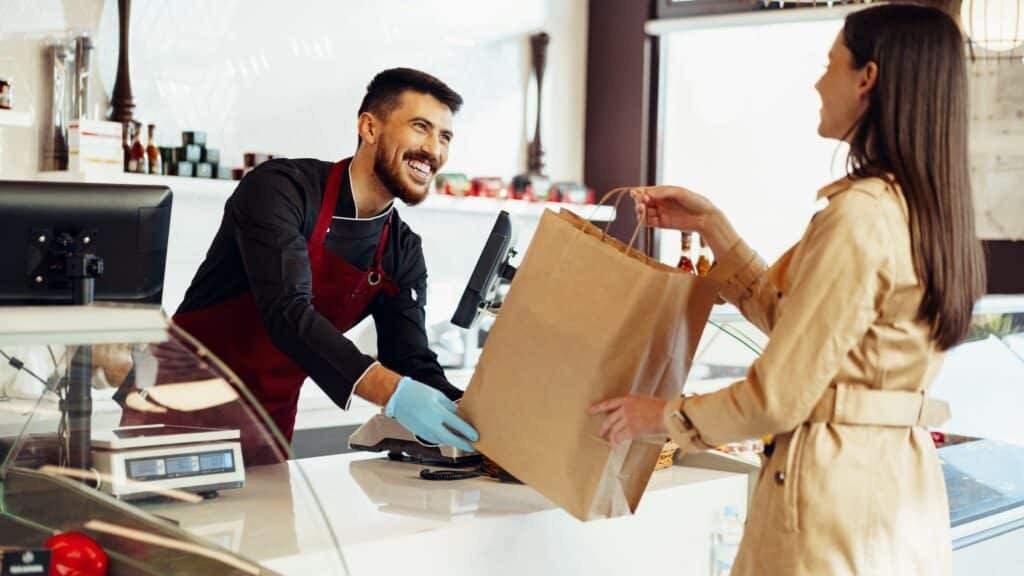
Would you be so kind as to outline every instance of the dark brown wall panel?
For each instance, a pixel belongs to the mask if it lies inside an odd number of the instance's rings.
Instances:
[[[599,196],[615,187],[652,184],[651,131],[650,104],[654,65],[652,40],[644,32],[644,23],[653,16],[653,0],[591,0],[589,8],[584,163],[584,180],[597,191]],[[624,199],[611,230],[612,235],[627,241],[635,228],[636,220],[631,201]]]
[[[1000,241],[984,241],[986,255],[988,278],[988,286],[987,293],[992,294],[1024,294],[1024,241]]]

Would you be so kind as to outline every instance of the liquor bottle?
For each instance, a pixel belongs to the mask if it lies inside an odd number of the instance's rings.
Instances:
[[[133,121],[133,140],[129,162],[129,172],[138,173],[148,173],[148,163],[145,148],[141,141],[141,124]]]
[[[122,140],[123,160],[123,172],[131,172],[129,167],[131,155],[132,125],[128,122],[125,122],[122,124],[123,128]]]
[[[710,270],[712,264],[709,256],[710,254],[710,250],[707,245],[705,240],[703,237],[699,237],[699,243],[700,247],[699,251],[699,255],[697,263],[697,274],[700,276],[706,276]]]
[[[147,154],[148,168],[149,173],[158,175],[162,174],[162,157],[160,151],[156,146],[154,136],[155,128],[155,124],[148,124],[148,144],[146,150]]]
[[[144,174],[150,171],[150,167],[145,156],[145,148],[142,144],[142,125],[137,122],[132,122],[132,132],[131,153],[128,158],[128,171],[140,174]]]
[[[690,256],[692,251],[691,242],[691,233],[684,231],[681,237],[681,255],[677,267],[691,274],[696,274],[696,270],[693,262]]]

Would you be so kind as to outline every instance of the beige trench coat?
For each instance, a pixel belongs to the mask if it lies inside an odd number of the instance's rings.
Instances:
[[[801,240],[769,269],[742,241],[717,263],[714,273],[725,285],[722,295],[771,338],[745,379],[719,392],[682,399],[666,409],[666,422],[676,442],[689,451],[775,433],[775,451],[763,461],[733,576],[870,576],[943,576],[951,573],[951,541],[947,495],[936,451],[925,424],[930,404],[921,400],[943,357],[929,338],[929,327],[915,318],[923,294],[913,267],[906,204],[897,188],[879,179],[843,179],[819,191],[819,198],[828,198],[828,206],[815,216]],[[693,428],[671,414],[681,408]]]

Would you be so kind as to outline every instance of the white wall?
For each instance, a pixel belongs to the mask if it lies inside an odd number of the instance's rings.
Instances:
[[[43,129],[40,124],[46,117],[49,70],[44,67],[44,51],[47,44],[57,39],[63,39],[74,33],[83,32],[94,33],[98,26],[103,0],[0,0],[0,77],[11,78],[13,82],[14,110],[31,113],[33,127],[0,127],[0,178],[11,179],[31,178],[40,167],[41,139]],[[94,112],[98,114],[105,110],[107,99],[97,74],[90,86]]]
[[[512,3],[489,0],[331,0],[273,1],[136,0],[132,5],[131,25],[132,85],[139,120],[157,123],[158,144],[175,145],[181,130],[207,130],[212,146],[221,147],[226,163],[240,165],[243,151],[260,151],[296,157],[338,158],[351,154],[355,143],[355,113],[368,81],[381,69],[399,65],[421,68],[440,77],[463,95],[466,103],[456,120],[456,135],[447,170],[509,178],[524,168],[529,125],[526,115],[529,62],[528,34],[544,30],[552,36],[545,81],[543,138],[549,175],[557,179],[582,178],[587,0],[524,0]],[[46,37],[63,36],[69,28],[95,31],[97,75],[102,81],[98,105],[105,109],[116,71],[117,27],[116,0],[0,0],[0,76],[15,77],[16,109],[31,110],[38,121],[35,129],[7,129],[2,135],[5,152],[0,160],[0,178],[31,177],[37,169],[46,86],[41,52]]]

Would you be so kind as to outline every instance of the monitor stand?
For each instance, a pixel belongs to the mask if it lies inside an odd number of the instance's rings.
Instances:
[[[69,432],[68,462],[70,467],[85,470],[91,469],[91,421],[92,409],[91,386],[92,364],[92,345],[83,345],[78,348],[72,361],[68,376],[68,392],[60,407],[68,422]],[[87,254],[73,254],[65,258],[65,275],[72,283],[72,305],[89,305],[93,303],[95,294],[95,279],[103,274],[103,260],[95,255]]]

